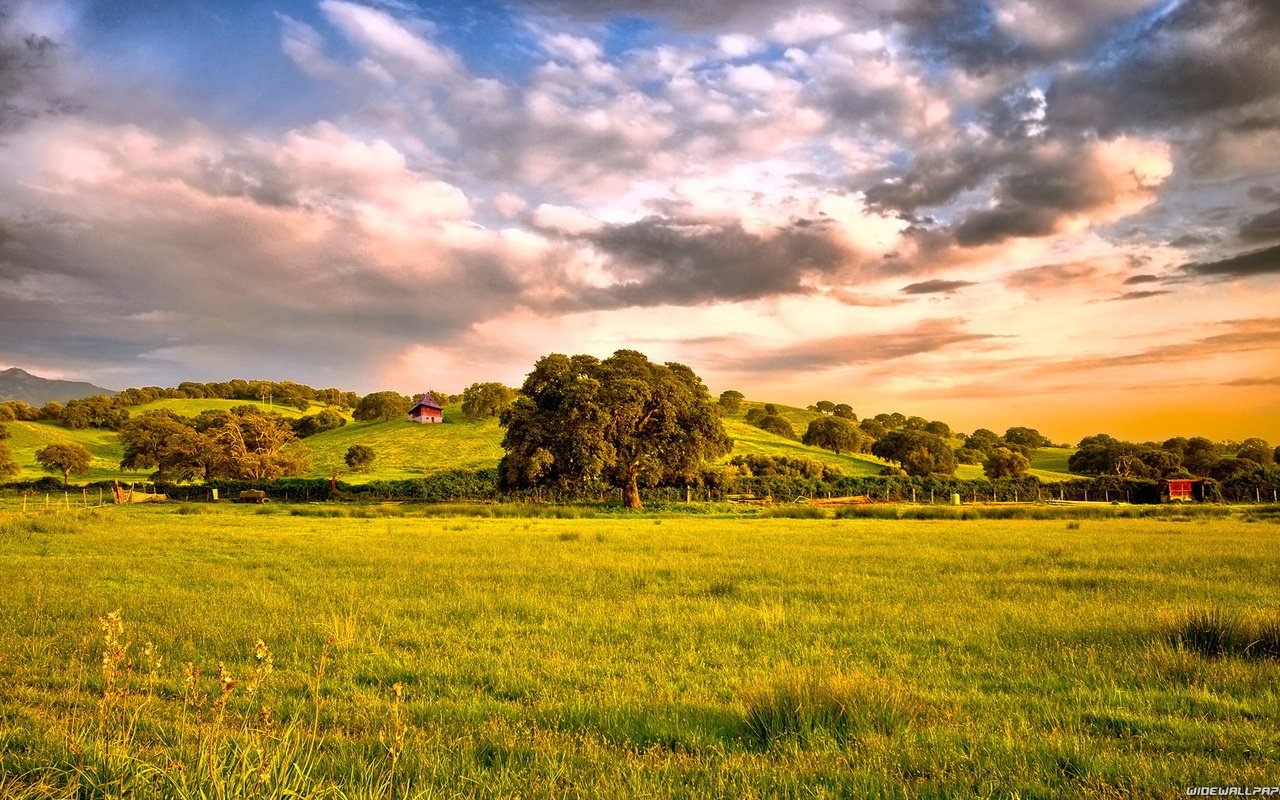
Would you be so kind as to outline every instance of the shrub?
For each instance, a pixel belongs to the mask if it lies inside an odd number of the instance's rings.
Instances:
[[[757,426],[763,430],[791,439],[795,439],[796,437],[794,430],[788,421],[777,415],[766,415],[758,421]]]

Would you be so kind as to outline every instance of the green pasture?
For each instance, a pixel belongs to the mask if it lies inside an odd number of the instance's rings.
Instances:
[[[238,406],[248,405],[271,411],[289,419],[294,419],[307,414],[313,414],[324,408],[324,404],[312,403],[311,408],[304,412],[291,405],[276,403],[269,404],[258,401],[241,400],[169,398],[142,405],[128,407],[131,416],[136,416],[149,411],[160,410],[168,410],[182,416],[193,417],[205,411],[228,411]]]
[[[446,422],[442,424],[422,424],[401,420],[355,423],[303,439],[312,453],[311,477],[324,477],[337,473],[353,483],[377,479],[390,480],[412,478],[454,469],[476,469],[496,466],[503,453],[501,446],[502,432],[495,417],[470,422],[458,411],[446,410]],[[365,444],[375,451],[376,459],[371,470],[364,473],[351,473],[343,459],[349,447],[356,444]]]
[[[804,445],[799,440],[792,440],[763,430],[747,423],[740,418],[726,417],[723,421],[726,432],[734,441],[734,450],[721,461],[727,461],[735,455],[754,454],[814,459],[838,468],[847,476],[876,475],[886,463],[869,454],[836,454],[830,451]],[[804,427],[797,432],[803,435]]]
[[[1080,477],[1069,472],[1068,459],[1078,450],[1075,448],[1045,447],[1033,451],[1029,459],[1031,463],[1030,473],[1045,480],[1065,480]]]
[[[408,507],[166,505],[35,516],[0,515],[0,797],[270,797],[1175,798],[1192,786],[1274,786],[1280,761],[1280,663],[1264,658],[1201,655],[1170,643],[1169,622],[1201,608],[1245,616],[1273,614],[1280,603],[1280,526],[1248,517],[1185,516],[1144,520],[916,521],[619,516],[593,519],[422,517]],[[121,630],[102,621],[119,608]]]
[[[80,483],[89,481],[116,480],[132,482],[145,480],[151,471],[133,472],[122,470],[120,464],[124,449],[115,432],[96,429],[69,429],[56,422],[40,421],[26,422],[17,421],[5,423],[11,435],[7,442],[21,470],[14,480],[31,480],[52,475],[40,466],[35,457],[37,451],[52,443],[69,442],[81,444],[93,454],[90,474],[72,477],[73,481]],[[61,472],[54,476],[61,480]]]
[[[352,482],[414,478],[454,469],[476,469],[496,466],[502,455],[501,442],[503,432],[495,418],[468,421],[455,406],[445,410],[445,425],[423,425],[406,421],[349,423],[343,427],[302,440],[313,453],[308,477],[326,477],[337,474]],[[46,475],[35,461],[34,451],[53,441],[74,441],[85,445],[96,455],[92,473],[74,479],[80,482],[113,479],[133,481],[145,480],[150,470],[136,473],[119,470],[123,450],[114,432],[66,429],[56,422],[9,423],[13,435],[10,445],[22,470],[16,479],[27,480]],[[840,454],[804,445],[799,441],[769,433],[745,422],[745,411],[764,403],[744,402],[738,413],[722,418],[727,433],[735,442],[735,449],[723,461],[740,454],[752,454],[812,458],[840,469],[847,476],[876,475],[887,463],[869,454]],[[257,402],[209,399],[167,399],[128,409],[133,416],[152,410],[167,409],[184,416],[194,416],[205,410],[228,410],[239,405],[265,405]],[[1047,482],[1079,478],[1067,471],[1067,460],[1075,449],[1043,448],[1033,453],[1031,474]],[[356,443],[372,447],[377,455],[372,469],[366,473],[351,473],[342,460],[348,448]],[[819,414],[798,408],[778,405],[779,414],[791,423],[798,437]],[[289,406],[276,404],[270,408],[289,420],[324,408],[317,403],[306,413]],[[982,479],[981,466],[960,465],[954,474],[961,479]]]

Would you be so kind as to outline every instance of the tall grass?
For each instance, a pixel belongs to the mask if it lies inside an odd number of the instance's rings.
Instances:
[[[1176,646],[1210,657],[1232,656],[1249,659],[1265,659],[1280,660],[1280,616],[1273,614],[1266,616],[1244,616],[1232,611],[1214,606],[1188,611],[1165,625],[1165,635],[1169,642]]]
[[[1061,520],[990,520],[951,524],[930,520],[644,517],[596,509],[597,518],[427,517],[404,505],[405,516],[293,516],[284,504],[261,507],[209,505],[209,514],[178,513],[178,507],[127,507],[65,515],[66,527],[32,528],[34,518],[0,517],[10,529],[0,570],[0,798],[405,797],[1172,797],[1212,775],[1264,786],[1280,756],[1280,662],[1260,655],[1266,616],[1244,611],[1280,606],[1280,586],[1264,578],[1280,570],[1272,526],[1219,518],[1096,520],[1067,533]],[[1209,656],[1170,639],[1161,619],[1180,620],[1184,609],[1214,609],[1256,622],[1244,655]]]
[[[767,746],[790,738],[803,745],[828,738],[843,744],[856,737],[874,733],[890,735],[907,726],[915,710],[914,705],[900,688],[883,679],[877,680],[865,676],[833,673],[793,672],[762,685],[748,688],[744,694],[744,727],[747,735],[756,745]]]

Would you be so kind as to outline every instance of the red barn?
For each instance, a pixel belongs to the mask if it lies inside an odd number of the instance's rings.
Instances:
[[[1199,479],[1168,479],[1160,481],[1161,499],[1166,502],[1179,501],[1206,501],[1206,488],[1210,481]]]
[[[413,422],[424,423],[440,423],[444,420],[442,407],[436,402],[436,398],[430,392],[421,395],[417,403],[409,412],[408,419]]]

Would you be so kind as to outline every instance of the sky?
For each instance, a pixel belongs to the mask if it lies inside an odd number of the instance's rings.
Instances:
[[[607,355],[623,347],[691,366],[712,389],[780,403],[848,402],[861,417],[892,411],[946,421],[958,430],[1029,425],[1062,442],[1102,431],[1128,438],[1280,436],[1280,5],[1272,0],[880,0],[799,4],[743,0],[513,0],[501,4],[394,0],[0,0],[0,365],[117,388],[239,378],[283,379],[360,391],[457,391],[478,380],[519,384],[536,359],[551,352]]]

